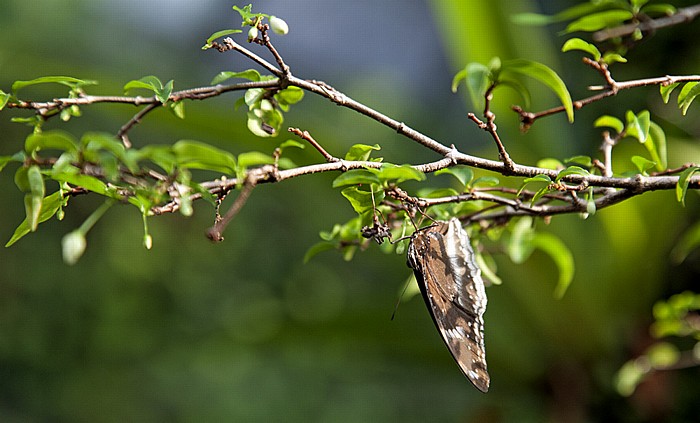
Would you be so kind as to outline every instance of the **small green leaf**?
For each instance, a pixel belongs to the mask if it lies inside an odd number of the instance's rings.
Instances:
[[[305,145],[302,143],[298,141],[292,139],[288,139],[280,144],[279,149],[283,150],[287,148],[295,148],[304,149]]]
[[[670,256],[673,263],[678,264],[682,263],[690,254],[696,248],[700,247],[700,221],[698,221],[690,227],[684,230],[676,244],[672,250]]]
[[[181,140],[172,145],[172,150],[175,155],[177,165],[184,168],[209,170],[211,171],[225,173],[231,175],[235,173],[236,167],[236,158],[230,153],[207,144],[191,140]]]
[[[156,98],[164,105],[168,103],[170,95],[171,95],[173,90],[174,82],[173,80],[169,80],[162,89],[158,90],[156,90]]]
[[[571,97],[564,83],[558,75],[551,69],[545,65],[540,63],[523,59],[513,59],[503,63],[502,72],[510,72],[528,76],[537,80],[550,88],[559,98],[566,111],[569,122],[574,122],[574,112]]]
[[[606,64],[610,65],[614,63],[627,63],[627,59],[623,56],[618,53],[611,52],[607,52],[603,55],[602,60],[602,62]]]
[[[685,115],[688,109],[694,100],[700,93],[700,82],[687,82],[681,91],[678,96],[678,103],[683,115]]]
[[[60,182],[65,182],[77,187],[80,187],[99,194],[119,199],[119,196],[114,192],[108,189],[107,185],[103,182],[95,177],[88,175],[77,173],[61,172],[51,173],[51,178]]]
[[[354,169],[343,173],[333,180],[332,187],[335,188],[350,185],[370,185],[372,184],[379,185],[380,181],[377,175],[373,172],[363,169]]]
[[[236,78],[240,78],[245,79],[256,82],[261,80],[261,75],[257,70],[249,69],[244,71],[238,72],[227,71],[223,71],[216,75],[211,82],[211,85],[216,85],[220,83],[229,79]]]
[[[589,176],[590,172],[578,166],[569,166],[559,172],[554,182],[558,182],[567,176],[574,175]],[[542,175],[537,175],[540,176]]]
[[[591,157],[583,155],[577,155],[564,159],[564,163],[565,163],[569,166],[578,166],[587,169],[591,168],[593,165],[593,161]]]
[[[598,128],[599,127],[608,127],[614,129],[618,133],[622,133],[625,127],[624,123],[619,119],[615,117],[607,115],[603,115],[594,121],[594,127]]]
[[[238,155],[238,165],[243,168],[249,168],[253,166],[256,166],[274,163],[274,158],[267,154],[261,152],[255,151],[250,151]]]
[[[685,205],[685,198],[689,183],[692,177],[696,172],[700,171],[700,167],[693,166],[686,169],[679,175],[679,179],[676,188],[676,193],[677,199],[681,204]]]
[[[313,257],[322,252],[338,248],[336,244],[328,241],[320,241],[309,248],[306,252],[303,259],[304,264],[308,263]]]
[[[302,100],[304,96],[304,92],[300,87],[291,86],[283,90],[282,90],[275,94],[275,98],[278,102],[280,106],[284,108],[284,106],[289,105],[295,104]]]
[[[477,178],[472,182],[472,187],[483,186],[496,186],[500,184],[500,180],[496,177],[492,176],[485,176]]]
[[[456,166],[442,169],[435,172],[435,176],[436,175],[446,174],[451,175],[457,179],[461,185],[461,190],[464,191],[468,187],[474,176],[474,173],[471,168],[461,165]]]
[[[626,126],[626,133],[627,135],[636,139],[641,143],[646,143],[649,134],[650,122],[650,114],[648,110],[644,110],[636,115],[631,111],[628,110],[626,114],[627,125]]]
[[[648,175],[647,171],[655,167],[657,163],[640,156],[636,155],[631,158],[631,160],[634,164],[638,170],[640,174],[647,176]]]
[[[4,108],[12,96],[13,95],[3,92],[5,91],[0,90],[0,112]]]
[[[29,194],[26,194],[24,200],[27,219],[30,229],[32,232],[36,231],[39,221],[45,190],[44,181],[40,169],[37,165],[32,165],[27,170],[27,178],[30,190]]]
[[[366,212],[374,209],[375,205],[379,203],[383,200],[384,194],[383,190],[376,191],[372,192],[361,190],[357,187],[354,186],[345,188],[340,193],[349,200],[354,210],[361,215]]]
[[[185,119],[185,112],[184,103],[181,99],[180,101],[173,102],[169,104],[169,108],[174,115],[178,118],[181,119]]]
[[[59,190],[43,199],[40,209],[41,211],[37,220],[39,224],[51,218],[60,208],[64,201]],[[27,218],[25,218],[16,229],[13,235],[5,245],[5,247],[9,247],[31,231],[31,227]]]
[[[404,165],[398,166],[384,163],[377,173],[377,176],[381,182],[393,181],[399,183],[409,180],[424,181],[426,178],[425,174],[409,165]]]
[[[267,17],[268,15],[260,13],[252,13],[252,6],[253,5],[249,4],[242,8],[242,9],[237,6],[233,5],[233,10],[237,11],[241,16],[243,22],[241,26],[252,25],[261,17]]]
[[[217,39],[224,36],[236,33],[241,33],[242,31],[243,30],[235,29],[229,29],[225,30],[221,30],[214,33],[209,37],[207,39],[205,45],[201,48],[204,50],[208,49],[212,47],[212,42]]]
[[[522,264],[528,259],[534,250],[534,245],[532,242],[535,232],[532,226],[532,218],[528,217],[523,217],[516,222],[512,229],[510,238],[506,247],[506,251],[510,259],[516,264]]]
[[[142,78],[138,80],[132,80],[123,86],[123,90],[125,94],[129,91],[133,89],[146,89],[152,91],[156,93],[163,89],[163,85],[161,81],[156,76],[150,75]]]
[[[15,93],[22,88],[33,85],[48,83],[56,83],[67,86],[71,88],[75,88],[84,86],[97,84],[97,81],[87,80],[83,80],[71,77],[63,76],[48,76],[44,77],[40,77],[35,79],[24,81],[15,81],[12,86],[12,92]]]
[[[633,18],[633,13],[627,10],[609,10],[584,16],[572,22],[566,27],[565,32],[568,33],[579,31],[592,32],[611,27],[620,25],[624,22]]]
[[[680,83],[671,83],[673,84],[665,85],[660,85],[660,93],[662,97],[662,99],[664,103],[668,103],[670,96],[674,89],[680,85]]]
[[[559,270],[559,275],[557,284],[554,293],[555,298],[560,299],[563,297],[573,279],[575,271],[575,264],[572,253],[564,243],[557,237],[549,233],[537,232],[531,240],[533,246],[549,255]]]
[[[655,15],[657,14],[661,16],[670,16],[676,13],[677,10],[676,7],[670,4],[653,4],[651,5],[647,5],[642,8],[642,12],[649,15]]]
[[[541,168],[555,170],[559,170],[564,168],[564,166],[562,162],[554,158],[543,158],[545,159],[541,159],[536,163],[536,167]]]
[[[52,131],[48,131],[30,134],[25,141],[25,151],[29,154],[33,154],[40,150],[53,149],[65,151],[76,152],[77,150],[77,141],[68,133],[58,130],[54,130]]]
[[[578,50],[583,51],[591,55],[595,61],[600,60],[601,56],[600,52],[596,46],[583,40],[579,38],[573,38],[566,41],[562,47],[561,51],[565,52],[573,50]]]
[[[345,160],[352,161],[367,161],[369,158],[372,151],[378,151],[382,148],[377,144],[372,146],[363,144],[354,144],[348,151],[345,156]]]
[[[459,83],[461,79],[466,79],[466,85],[473,107],[481,110],[484,106],[484,95],[489,83],[489,77],[490,71],[488,67],[480,63],[472,62],[467,65],[463,71],[457,74],[453,80],[452,87],[452,91],[456,92]]]
[[[664,171],[667,167],[667,148],[665,132],[663,130],[659,125],[654,122],[650,122],[648,141],[644,144],[651,156],[651,158],[656,164],[657,171]]]
[[[157,145],[153,144],[144,147],[138,151],[138,157],[141,159],[149,160],[161,168],[167,173],[169,174],[173,173],[177,160],[177,159],[170,145]]]

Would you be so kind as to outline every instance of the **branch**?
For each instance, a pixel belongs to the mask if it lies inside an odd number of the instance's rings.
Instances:
[[[655,19],[648,20],[637,23],[632,23],[613,28],[598,31],[593,34],[593,40],[597,42],[602,42],[614,38],[622,37],[630,35],[638,30],[645,32],[651,31],[692,21],[700,14],[700,5],[696,5],[679,9],[672,15]]]

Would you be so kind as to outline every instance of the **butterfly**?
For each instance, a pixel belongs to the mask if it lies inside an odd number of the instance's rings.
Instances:
[[[450,352],[464,374],[476,388],[483,392],[487,392],[490,384],[490,379],[487,368],[484,339],[484,324],[483,315],[486,309],[487,299],[480,269],[475,263],[474,254],[468,236],[457,217],[448,222],[438,221],[433,225],[416,231],[411,238],[408,248],[408,266],[413,269],[421,291],[433,320]]]

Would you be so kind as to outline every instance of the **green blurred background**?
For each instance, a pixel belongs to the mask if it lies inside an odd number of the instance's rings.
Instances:
[[[555,217],[547,229],[570,246],[576,261],[576,278],[562,301],[552,297],[558,271],[547,256],[537,253],[522,266],[497,255],[503,285],[490,287],[485,331],[492,390],[485,396],[473,388],[451,360],[419,296],[401,305],[394,321],[389,320],[397,297],[409,273],[404,256],[384,255],[374,246],[347,264],[337,253],[323,253],[304,266],[302,256],[318,239],[318,232],[354,216],[350,207],[329,184],[336,174],[305,177],[256,189],[246,207],[226,231],[226,242],[213,246],[203,234],[214,218],[210,205],[196,204],[195,217],[165,216],[149,219],[155,247],[147,252],[141,245],[141,217],[134,207],[113,207],[88,236],[88,252],[74,268],[61,263],[60,238],[81,223],[103,200],[89,196],[74,198],[63,221],[50,220],[11,248],[0,250],[0,421],[335,421],[481,421],[694,421],[700,416],[698,368],[656,375],[628,399],[614,392],[614,371],[652,342],[648,333],[653,302],[686,289],[698,289],[700,255],[696,253],[680,264],[670,264],[669,252],[700,211],[697,195],[690,194],[683,209],[670,192],[650,193],[582,220],[575,216]],[[542,61],[560,72],[576,99],[585,95],[585,85],[601,83],[575,53],[559,54],[561,26],[533,29],[510,24],[509,15],[525,11],[555,12],[576,2],[568,1],[299,1],[256,1],[253,10],[281,16],[291,27],[290,35],[274,39],[296,76],[324,80],[355,98],[468,153],[494,158],[497,154],[489,138],[464,117],[471,108],[463,92],[450,93],[451,77],[469,61],[522,57]],[[150,74],[175,82],[176,89],[206,85],[221,70],[244,70],[252,66],[240,56],[199,49],[209,33],[239,25],[230,0],[185,1],[4,0],[0,8],[0,87],[7,92],[13,80],[65,74],[101,82],[91,94],[119,94],[124,83]],[[516,162],[531,164],[546,156],[596,155],[601,136],[591,123],[600,114],[648,108],[669,134],[669,166],[700,160],[698,106],[692,106],[685,120],[674,106],[663,106],[655,88],[627,92],[578,112],[573,126],[560,115],[540,121],[526,136],[519,133],[508,95],[496,101],[500,132]],[[130,134],[136,145],[197,139],[237,153],[253,149],[269,152],[280,142],[257,139],[245,129],[245,112],[232,110],[236,95],[187,104],[184,122],[163,111],[154,112]],[[310,95],[288,115],[285,124],[309,130],[333,155],[340,156],[354,143],[381,144],[386,161],[419,163],[437,158],[384,127]],[[621,79],[697,72],[700,60],[698,23],[661,32],[628,55],[630,65],[616,67],[614,75]],[[78,136],[86,130],[115,131],[137,111],[131,106],[99,105],[83,109],[84,116],[61,126]],[[7,241],[23,217],[22,194],[14,188],[11,165],[0,176],[0,238]],[[19,112],[5,110],[0,116],[0,156],[20,150],[29,128],[8,121]],[[291,153],[297,164],[320,162],[318,154],[309,150]],[[24,95],[39,99],[62,95],[62,91],[35,87]],[[557,103],[547,92],[537,92],[533,108],[541,109]],[[618,156],[643,153],[643,148],[630,142],[619,146]],[[430,182],[447,186],[450,179],[432,176]]]

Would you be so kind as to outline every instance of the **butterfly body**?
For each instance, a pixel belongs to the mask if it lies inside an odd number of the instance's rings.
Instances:
[[[483,330],[484,326],[483,315],[486,309],[487,299],[480,269],[476,265],[469,239],[458,219],[454,218],[447,222],[438,221],[435,225],[419,230],[413,235],[408,248],[408,265],[413,269],[420,288],[434,322],[453,357],[466,377],[482,392],[488,392],[490,380],[487,370]]]

